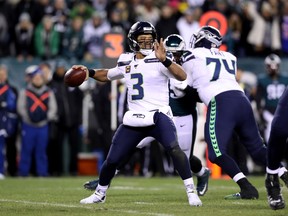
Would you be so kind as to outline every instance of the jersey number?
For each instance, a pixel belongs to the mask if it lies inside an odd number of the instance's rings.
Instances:
[[[235,61],[233,60],[231,60],[232,64],[232,68],[230,68],[228,64],[226,59],[210,58],[206,58],[206,65],[208,65],[212,63],[216,64],[215,65],[213,76],[211,80],[209,81],[214,81],[218,79],[220,74],[220,72],[224,64],[224,66],[225,70],[229,73],[235,75],[236,68],[235,67]]]
[[[142,86],[143,82],[143,78],[142,74],[138,73],[134,74],[131,74],[131,79],[135,79],[137,80],[136,84],[133,85],[133,89],[137,90],[139,92],[136,94],[132,95],[132,100],[138,100],[143,99],[144,95],[144,91]]]

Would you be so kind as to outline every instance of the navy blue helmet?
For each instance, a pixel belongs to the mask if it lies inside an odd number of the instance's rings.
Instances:
[[[157,34],[154,26],[149,22],[143,21],[139,21],[132,25],[128,34],[128,43],[132,51],[136,52],[140,51],[141,53],[141,48],[137,40],[138,36],[141,35],[147,34],[151,34],[153,39],[152,44],[156,40],[157,36]],[[152,49],[153,48],[149,49],[152,50]]]

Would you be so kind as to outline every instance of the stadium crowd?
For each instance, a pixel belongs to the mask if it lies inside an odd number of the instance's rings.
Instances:
[[[192,33],[196,31],[202,23],[202,19],[207,12],[216,11],[222,14],[227,26],[224,31],[223,44],[227,45],[227,51],[231,52],[239,57],[252,56],[265,56],[273,52],[280,55],[288,55],[288,38],[287,34],[288,16],[288,2],[284,0],[211,0],[154,0],[76,0],[8,0],[0,2],[0,57],[14,56],[20,61],[37,57],[44,60],[56,58],[60,56],[69,59],[83,59],[91,61],[102,56],[102,37],[105,33],[113,31],[126,33],[135,21],[144,20],[151,22],[156,28],[159,37],[165,38],[172,33],[179,33],[188,45]],[[212,17],[216,23],[220,20],[216,17]]]

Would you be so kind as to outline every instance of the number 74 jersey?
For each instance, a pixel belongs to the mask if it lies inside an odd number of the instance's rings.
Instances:
[[[237,64],[237,58],[230,53],[214,48],[209,49],[205,48],[196,48],[188,51],[183,55],[182,60],[183,64],[182,65],[187,75],[188,86],[189,85],[197,89],[200,98],[207,107],[212,98],[221,93],[227,91],[236,90],[243,91],[243,90],[236,80]]]

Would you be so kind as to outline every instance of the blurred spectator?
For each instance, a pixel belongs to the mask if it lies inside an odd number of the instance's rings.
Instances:
[[[247,41],[252,45],[253,49],[254,55],[261,56],[265,56],[271,53],[271,52],[278,53],[280,52],[281,48],[280,28],[279,11],[272,10],[273,8],[268,1],[263,1],[260,7],[260,11],[257,11],[256,4],[252,2],[249,2],[248,7],[249,14],[253,20],[252,28],[248,36]]]
[[[94,9],[99,10],[101,11],[106,9],[108,2],[111,2],[108,0],[93,0],[92,3],[92,7],[93,5]]]
[[[45,83],[49,86],[50,83],[52,79],[52,68],[50,63],[48,62],[41,62],[39,65],[39,67],[41,70],[43,74],[45,79]]]
[[[94,11],[94,8],[90,5],[84,0],[79,0],[81,1],[77,1],[76,3],[72,8],[69,15],[72,20],[76,17],[83,17],[81,18],[85,21],[91,18]]]
[[[188,8],[184,13],[182,17],[177,21],[177,27],[181,36],[182,36],[186,44],[190,45],[190,41],[192,34],[198,31],[200,27],[199,22],[197,19],[198,17],[199,12],[196,12],[202,9],[198,8],[194,8],[196,9]]]
[[[14,27],[14,21],[13,8],[11,4],[6,1],[0,1],[0,57],[5,57],[10,55],[10,45],[13,41]]]
[[[228,30],[224,37],[223,38],[223,43],[227,45],[227,51],[232,53],[237,56],[243,56],[243,52],[241,47],[240,44],[241,35],[242,29],[242,22],[241,18],[238,13],[234,12],[232,12],[228,18]]]
[[[161,16],[159,20],[157,22],[155,26],[157,33],[158,38],[165,38],[171,34],[179,34],[179,31],[176,25],[177,21],[177,20],[174,13],[173,14],[173,9],[168,5],[164,5],[161,9]],[[169,26],[169,28],[166,27]]]
[[[17,59],[18,61],[22,61],[27,58],[28,60],[32,60],[33,56],[33,42],[34,26],[32,22],[30,20],[30,16],[28,13],[24,13],[19,17],[19,21],[17,24],[15,28],[15,47]]]
[[[200,7],[204,4],[205,0],[187,0],[187,2],[190,8],[191,7]]]
[[[66,31],[68,27],[69,23],[69,14],[70,12],[66,4],[66,1],[64,0],[54,0],[52,9],[48,15],[50,15],[52,18],[54,25],[54,27],[55,31],[59,33],[60,40],[59,47],[59,51],[60,53],[62,48],[62,44],[61,42],[63,38],[63,35]]]
[[[122,33],[124,35],[126,35],[128,29],[125,20],[122,20],[121,10],[114,8],[111,12],[108,19],[111,27],[111,31],[113,32]]]
[[[242,26],[241,29],[241,33],[240,37],[238,53],[239,57],[245,57],[252,52],[251,50],[253,49],[251,45],[249,43],[248,45],[247,38],[249,33],[252,27],[252,20],[253,20],[249,13],[249,4],[250,3],[246,2],[242,4],[242,5],[240,14]]]
[[[84,40],[83,24],[83,20],[81,16],[77,16],[72,19],[72,22],[65,33],[64,32],[62,43],[62,56],[67,59],[71,61],[79,60],[83,60],[82,59],[84,55],[84,45],[83,38]]]
[[[60,42],[60,38],[58,33],[54,28],[52,17],[46,14],[43,18],[42,23],[37,26],[35,31],[34,38],[34,47],[36,52],[36,56],[42,59],[43,60],[52,59],[56,57],[58,55]]]
[[[23,13],[27,13],[30,15],[31,21],[34,25],[35,26],[36,26],[40,23],[42,19],[45,14],[47,5],[47,0],[20,0],[15,5],[13,14],[15,18],[15,22],[17,22],[18,21],[21,14]]]
[[[111,83],[105,83],[97,82],[96,86],[95,87],[92,92],[92,99],[94,106],[95,116],[97,120],[98,124],[97,133],[98,141],[98,145],[95,145],[94,148],[103,150],[104,156],[105,159],[107,155],[110,147],[112,137],[111,120]]]
[[[4,164],[6,158],[8,163],[8,172],[11,176],[15,176],[17,171],[16,160],[16,141],[15,132],[17,135],[17,116],[16,112],[17,94],[16,90],[9,84],[8,79],[8,69],[6,65],[0,65],[0,179],[3,179],[5,176],[5,168]],[[4,153],[5,143],[6,145],[6,156]]]
[[[160,17],[160,12],[159,8],[155,5],[155,1],[153,0],[142,0],[143,3],[138,5],[135,9],[136,9],[137,21],[142,21],[144,20],[149,22],[153,25],[155,26]]]
[[[77,87],[74,88],[64,85],[64,75],[68,67],[67,63],[61,60],[56,63],[55,69],[52,80],[50,85],[56,96],[58,111],[58,120],[55,125],[56,127],[56,142],[51,142],[49,147],[49,174],[58,176],[64,174],[64,169],[63,158],[68,155],[64,155],[65,138],[67,137],[69,165],[68,171],[70,175],[77,175],[78,157],[77,157],[79,150],[81,138],[80,132],[80,128],[82,124],[82,116],[83,96],[83,92]]]
[[[41,176],[43,177],[48,176],[48,164],[47,155],[48,133],[49,131],[48,122],[53,120],[55,121],[57,117],[57,106],[54,93],[46,85],[44,75],[38,66],[36,70],[29,74],[31,79],[26,88],[21,90],[17,101],[17,110],[21,118],[21,135],[22,133],[21,142],[21,149],[19,167],[19,175],[24,177],[29,176],[29,173],[33,156],[35,157],[36,172],[37,176]]]
[[[110,24],[109,23],[106,18],[106,14],[103,12],[95,11],[93,14],[92,18],[85,23],[84,28],[84,40],[86,51],[84,58],[87,61],[92,61],[96,58],[101,58],[103,54],[103,35],[106,33],[110,32],[111,28]]]
[[[0,46],[1,47],[0,52],[0,57],[3,57],[8,55],[9,53],[9,34],[8,23],[6,19],[3,15],[4,14],[0,14]]]

